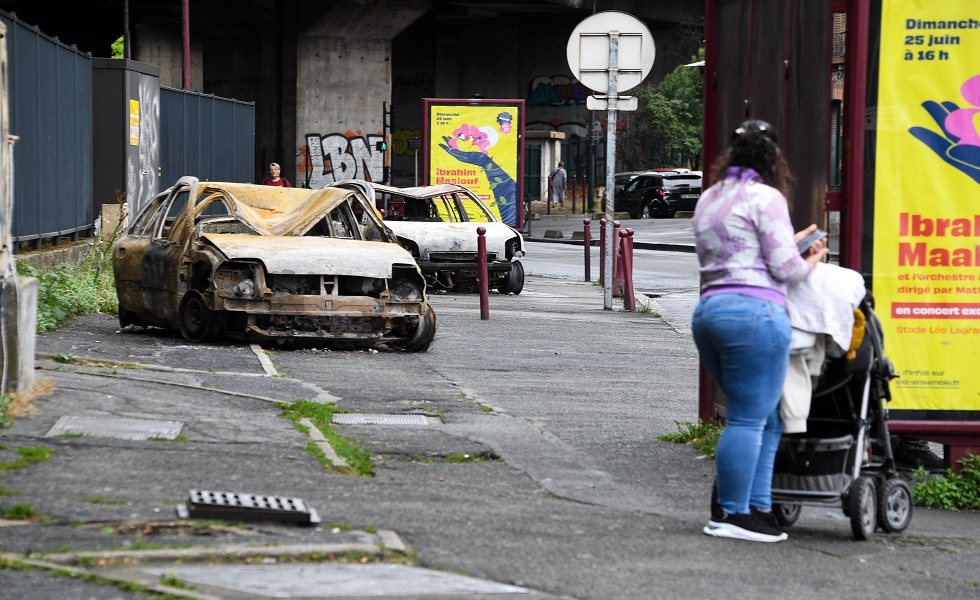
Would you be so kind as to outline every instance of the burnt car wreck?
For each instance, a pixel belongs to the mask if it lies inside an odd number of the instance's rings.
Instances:
[[[261,343],[321,345],[345,348],[386,345],[395,350],[426,351],[435,334],[435,315],[427,300],[425,280],[413,257],[399,246],[370,203],[357,194],[338,188],[315,190],[200,181],[187,176],[148,203],[112,248],[120,325],[153,326],[176,329],[191,343],[224,337]]]
[[[357,180],[348,180],[331,185],[343,188],[361,190],[366,197],[373,199],[383,214],[386,225],[396,236],[399,243],[415,257],[431,289],[478,292],[477,228],[485,228],[489,288],[504,294],[521,294],[525,281],[524,267],[519,259],[525,255],[524,241],[520,232],[502,222],[487,205],[468,188],[454,184],[442,184],[422,187],[400,188]]]

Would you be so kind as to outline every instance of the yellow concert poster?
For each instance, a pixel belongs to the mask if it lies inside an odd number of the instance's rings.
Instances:
[[[522,150],[520,141],[523,103],[502,101],[495,103],[484,102],[472,104],[461,101],[426,101],[426,152],[428,159],[429,184],[454,183],[467,187],[489,206],[493,214],[509,225],[516,227],[518,222],[519,180],[520,155]]]
[[[893,411],[936,411],[945,418],[961,418],[980,409],[980,167],[980,14],[976,0],[882,0],[882,5],[876,131],[873,287],[877,314],[884,328],[885,351],[901,377],[891,382]]]

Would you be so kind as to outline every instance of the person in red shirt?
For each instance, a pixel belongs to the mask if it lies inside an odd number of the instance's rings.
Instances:
[[[278,163],[272,162],[269,167],[270,175],[264,179],[261,184],[265,185],[281,187],[292,187],[289,181],[281,176],[281,168]]]

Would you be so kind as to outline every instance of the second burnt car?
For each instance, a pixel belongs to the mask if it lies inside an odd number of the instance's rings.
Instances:
[[[398,245],[372,205],[357,194],[337,187],[318,190],[201,181],[187,176],[154,198],[139,213],[112,248],[120,324],[178,329],[185,339],[194,342],[226,336],[247,341],[347,347],[386,345],[393,350],[426,351],[435,334],[435,315],[428,302],[424,277],[412,256]]]
[[[431,288],[459,291],[478,290],[476,283],[478,267],[477,244],[477,227],[484,227],[490,288],[502,293],[520,294],[523,289],[525,280],[524,268],[519,259],[525,255],[524,239],[517,230],[505,224],[468,188],[454,184],[401,188],[358,180],[347,180],[331,186],[360,190],[366,197],[374,199],[378,208],[384,215],[385,223],[396,235],[400,244],[415,257]]]

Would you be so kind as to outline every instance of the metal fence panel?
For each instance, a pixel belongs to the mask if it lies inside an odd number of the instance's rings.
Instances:
[[[181,177],[188,175],[204,180],[215,181],[250,182],[253,176],[255,116],[254,103],[161,87],[161,188],[169,187]]]
[[[92,106],[90,56],[45,35],[10,14],[0,11],[0,17],[7,27],[7,39],[11,134],[19,137],[13,151],[14,190],[13,239],[17,241],[53,238],[58,242],[63,235],[77,236],[78,232],[90,229],[94,221],[92,211]]]

